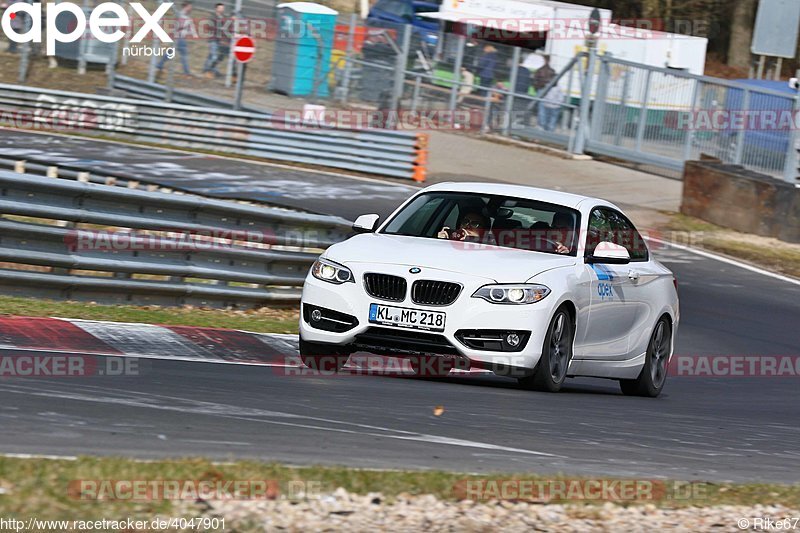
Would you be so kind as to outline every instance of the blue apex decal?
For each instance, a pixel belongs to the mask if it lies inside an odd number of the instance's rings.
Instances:
[[[591,267],[595,272],[598,280],[609,281],[613,281],[614,277],[613,273],[606,267],[604,265],[596,264],[592,264]]]

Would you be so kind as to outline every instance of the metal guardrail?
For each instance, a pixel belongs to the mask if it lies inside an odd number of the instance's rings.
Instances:
[[[185,105],[226,109],[234,109],[234,101],[172,88],[159,83],[155,83],[115,74],[109,81],[113,89],[123,91],[135,98],[140,98],[153,101],[168,102]],[[254,106],[242,105],[242,111],[270,116],[270,111]]]
[[[345,169],[373,174],[424,181],[427,161],[427,138],[426,134],[381,130],[356,130],[307,126],[291,117],[277,118],[246,112],[74,93],[0,84],[0,105],[6,112],[31,114],[36,125],[43,129],[126,138],[172,146],[251,156],[266,159]]]
[[[298,301],[301,287],[309,267],[321,250],[351,234],[350,222],[337,217],[313,215],[196,197],[134,190],[117,187],[0,171],[0,258],[0,291],[6,294],[120,303],[252,307],[272,301]],[[48,224],[29,221],[29,217],[52,222]],[[75,224],[90,224],[89,228],[77,228]]]

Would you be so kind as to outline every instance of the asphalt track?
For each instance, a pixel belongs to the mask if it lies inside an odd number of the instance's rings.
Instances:
[[[800,377],[764,378],[731,378],[671,377],[662,396],[656,399],[622,397],[615,382],[589,379],[572,380],[559,395],[521,391],[514,381],[487,375],[451,377],[439,380],[351,375],[336,377],[289,376],[280,367],[151,360],[142,376],[114,377],[0,379],[0,453],[129,455],[142,458],[202,455],[220,459],[253,458],[299,464],[343,464],[374,468],[448,469],[469,472],[515,472],[562,473],[591,476],[617,476],[797,483],[800,479]],[[676,355],[800,355],[800,286],[675,248],[659,248],[653,252],[678,275],[682,317],[676,348]],[[435,406],[444,406],[444,415],[433,416]]]
[[[416,189],[410,184],[390,183],[375,179],[349,177],[338,173],[308,170],[280,165],[272,165],[180,151],[171,151],[77,137],[47,135],[0,128],[0,156],[89,172],[93,174],[148,182],[212,197],[252,200],[323,214],[335,214],[351,220],[364,213],[377,213],[385,217]]]

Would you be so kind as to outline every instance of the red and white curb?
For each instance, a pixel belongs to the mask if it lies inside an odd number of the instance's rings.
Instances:
[[[213,363],[243,364],[280,367],[303,367],[298,352],[298,336],[289,334],[265,334],[236,330],[202,327],[157,325],[72,319],[5,316],[0,318],[0,354],[43,352],[144,358]],[[346,369],[375,369],[375,356],[352,355]],[[413,373],[408,361],[381,357],[386,363],[383,368],[403,374]],[[488,372],[476,369],[469,371],[452,371],[459,374],[480,374]]]
[[[214,328],[182,326],[170,326],[54,318],[13,317],[0,317],[0,351],[51,352],[180,360],[208,362],[250,364],[299,365],[296,335],[264,334]]]

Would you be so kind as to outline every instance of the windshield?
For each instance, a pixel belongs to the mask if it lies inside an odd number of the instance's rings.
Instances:
[[[570,255],[576,255],[577,228],[580,215],[576,210],[567,207],[534,200],[492,195],[448,192],[433,192],[420,195],[389,220],[381,233],[434,239],[441,239],[470,242],[540,252]]]

